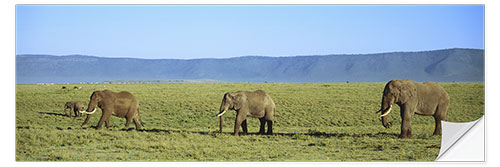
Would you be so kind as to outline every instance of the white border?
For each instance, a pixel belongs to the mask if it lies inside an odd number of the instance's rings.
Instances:
[[[362,165],[377,166],[498,166],[500,163],[499,155],[498,132],[490,127],[499,127],[499,121],[494,119],[499,119],[498,108],[495,104],[495,100],[499,98],[498,85],[500,85],[496,76],[498,76],[498,62],[499,53],[498,30],[500,30],[498,23],[499,10],[498,1],[492,0],[405,0],[398,1],[394,0],[343,0],[339,1],[323,0],[246,0],[189,0],[185,1],[179,0],[168,1],[154,0],[147,0],[143,1],[135,0],[90,0],[86,1],[50,0],[8,0],[0,2],[0,17],[3,24],[0,26],[2,30],[0,35],[1,59],[0,63],[2,78],[0,89],[2,96],[0,102],[2,109],[3,121],[0,121],[1,133],[3,136],[1,141],[2,155],[0,159],[3,165],[8,166],[109,166],[175,166],[238,166],[242,167],[247,166],[313,166],[358,166]],[[486,163],[466,162],[393,162],[389,163],[385,162],[254,162],[250,163],[228,162],[194,162],[190,163],[182,162],[91,162],[85,163],[63,162],[16,162],[15,157],[15,4],[485,4],[485,54],[486,78],[485,82],[486,92],[485,113],[486,129]]]
[[[15,4],[483,4],[485,1],[473,0],[399,0],[401,1],[393,0],[171,0],[167,1],[161,0],[146,0],[142,1],[138,0],[69,0],[42,0],[44,1],[36,0],[15,0]]]

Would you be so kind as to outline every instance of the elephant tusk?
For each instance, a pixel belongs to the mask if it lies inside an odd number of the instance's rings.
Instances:
[[[388,115],[391,111],[392,107],[392,104],[387,111],[388,112],[386,112],[379,117],[384,117]]]
[[[222,116],[227,110],[225,110],[221,113],[216,115],[218,117]]]
[[[97,108],[93,108],[95,109],[91,112],[85,112],[85,114],[89,114],[89,115],[94,113],[94,111],[95,113]]]

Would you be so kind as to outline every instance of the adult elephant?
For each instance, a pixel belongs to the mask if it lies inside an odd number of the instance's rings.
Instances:
[[[259,134],[264,134],[266,122],[268,126],[267,134],[272,134],[273,117],[275,110],[275,104],[269,95],[268,95],[262,90],[258,90],[253,92],[245,91],[240,91],[225,93],[220,107],[220,112],[216,116],[220,118],[220,132],[222,133],[224,114],[227,110],[234,110],[237,112],[234,129],[234,135],[238,137],[239,130],[241,125],[244,134],[248,133],[246,120],[247,116],[259,118],[260,122],[260,129]]]
[[[392,124],[387,122],[386,116],[390,113],[393,104],[399,105],[400,109],[400,113],[402,120],[400,138],[412,138],[411,120],[414,114],[429,116],[433,116],[435,120],[435,126],[434,135],[441,135],[441,121],[446,119],[449,101],[449,96],[445,90],[435,82],[429,82],[419,83],[409,80],[391,80],[386,85],[384,89],[381,106],[380,110],[376,112],[381,112],[381,120],[384,127],[389,128]]]
[[[109,128],[109,119],[111,115],[113,115],[122,118],[126,118],[125,128],[128,128],[132,119],[137,129],[141,129],[141,124],[139,110],[139,102],[131,93],[124,91],[118,93],[107,90],[102,91],[95,91],[92,93],[88,107],[86,111],[82,111],[82,113],[88,114],[87,117],[83,123],[82,126],[88,122],[92,115],[97,109],[97,107],[101,108],[102,114],[97,126],[97,130],[101,129],[103,123],[105,123],[107,128]]]
[[[64,113],[66,114],[66,110],[69,109],[69,114],[66,115],[73,116],[70,114],[74,113],[75,115],[75,117],[83,115],[81,114],[81,110],[82,112],[84,109],[84,104],[82,102],[76,101],[70,101],[66,102],[64,109]]]

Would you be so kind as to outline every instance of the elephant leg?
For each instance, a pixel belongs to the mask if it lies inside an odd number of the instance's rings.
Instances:
[[[442,120],[446,120],[446,118],[448,107],[448,103],[443,103],[437,106],[436,113],[434,114],[435,122],[435,129],[433,135],[441,135],[442,133],[442,129],[441,122]]]
[[[435,122],[435,129],[433,133],[433,135],[441,135],[441,127],[442,129],[441,125],[441,121],[442,119],[440,117],[436,116],[434,116]]]
[[[259,134],[264,134],[265,132],[265,125],[266,121],[264,117],[263,118],[259,118],[260,122],[260,127]]]
[[[90,119],[92,115],[90,114],[88,114],[86,119],[84,121],[81,126],[83,126],[88,123],[88,122]]]
[[[222,115],[219,117],[220,121],[220,131],[218,132],[222,133],[223,127],[223,125],[224,115]]]
[[[273,133],[272,127],[273,123],[273,121],[271,120],[266,120],[267,124],[268,124],[268,128],[267,135],[272,135]]]
[[[244,114],[240,114],[240,113],[239,111],[236,117],[234,129],[234,136],[238,136],[239,130],[242,123],[246,118],[246,115]]]
[[[74,107],[71,107],[69,111],[69,117],[72,117],[72,114],[70,114],[74,111]]]
[[[97,130],[100,130],[102,127],[102,125],[107,119],[108,121],[111,115],[111,112],[107,112],[104,110],[103,109],[103,113],[99,121],[97,126]]]
[[[107,129],[109,129],[109,124],[110,126],[109,119],[106,119],[108,120],[104,120],[106,121],[104,122]]]
[[[412,136],[411,121],[412,115],[410,110],[404,107],[401,107],[401,116],[402,120],[401,129],[401,133],[400,138],[411,138]]]
[[[138,117],[135,117],[134,116],[133,121],[136,127],[136,130],[140,130],[141,129],[141,125],[139,120]]]
[[[243,121],[241,125],[243,131],[243,135],[247,135],[248,131],[247,126],[247,120],[246,119],[244,120]]]
[[[128,128],[131,121],[131,118],[130,117],[126,117],[126,121],[125,128],[129,129]]]
[[[78,112],[76,108],[75,109],[70,111],[70,113],[74,113],[74,116],[69,116],[74,118],[72,119],[75,120],[76,116],[77,118]]]

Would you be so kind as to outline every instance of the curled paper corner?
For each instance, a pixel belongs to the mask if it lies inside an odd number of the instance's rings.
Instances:
[[[484,116],[479,119],[475,121],[464,123],[457,123],[442,121],[442,135],[440,152],[435,161],[485,161],[485,145]]]

